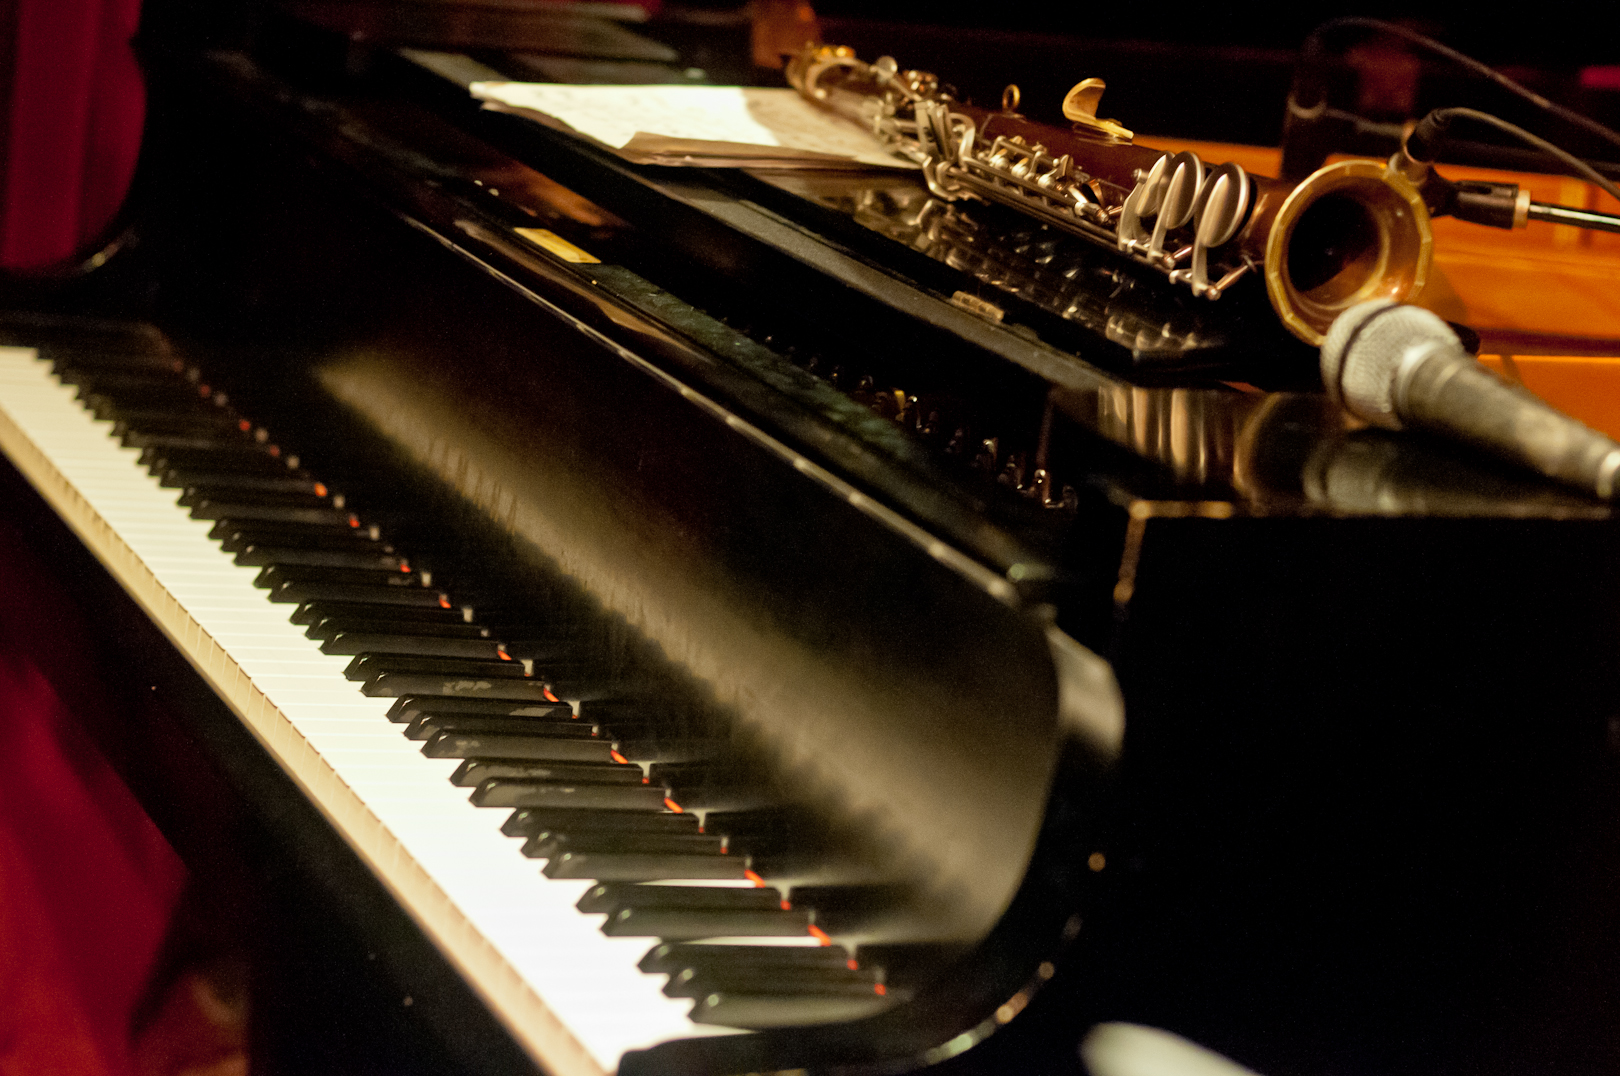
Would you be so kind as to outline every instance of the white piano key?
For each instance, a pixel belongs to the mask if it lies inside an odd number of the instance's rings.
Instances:
[[[0,347],[0,446],[203,674],[413,915],[542,1067],[561,1076],[600,1076],[613,1071],[624,1051],[716,1030],[689,1022],[690,1003],[662,995],[663,977],[643,974],[636,967],[650,940],[609,938],[599,932],[603,916],[578,913],[574,906],[590,882],[548,880],[499,829],[504,812],[472,807],[468,790],[448,784],[458,759],[429,759],[385,716],[390,699],[368,699],[342,674],[349,658],[325,654],[288,619],[294,606],[271,603],[253,583],[259,568],[238,566],[206,536],[211,525],[177,506],[178,491],[161,487],[111,435],[111,423],[92,419],[30,350]]]

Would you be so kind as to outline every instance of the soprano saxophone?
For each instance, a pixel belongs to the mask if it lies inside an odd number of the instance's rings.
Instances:
[[[1432,235],[1425,201],[1410,180],[1380,161],[1352,160],[1327,165],[1297,184],[1251,175],[1234,162],[1209,167],[1192,152],[1170,153],[1136,145],[1131,130],[1096,115],[1104,83],[1090,78],[1072,88],[1062,105],[1071,130],[1033,121],[1018,113],[1018,87],[1008,86],[998,111],[954,101],[932,73],[901,69],[891,57],[863,63],[848,47],[806,46],[788,65],[788,80],[806,99],[868,128],[889,149],[917,163],[932,194],[945,200],[975,197],[1009,206],[1117,252],[1212,301],[1250,273],[1262,275],[1271,304],[1289,331],[1316,347],[1339,312],[1370,298],[1405,300],[1422,289],[1432,258]]]

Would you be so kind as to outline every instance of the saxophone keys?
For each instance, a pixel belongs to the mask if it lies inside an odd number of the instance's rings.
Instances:
[[[1198,207],[1199,195],[1204,185],[1204,170],[1202,161],[1190,151],[1181,151],[1169,160],[1169,178],[1163,183],[1162,196],[1157,200],[1157,217],[1149,245],[1149,256],[1157,258],[1163,250],[1165,240],[1170,232],[1187,224]],[[1158,171],[1160,165],[1156,162],[1153,171]]]
[[[1164,154],[1157,158],[1145,174],[1138,176],[1136,183],[1124,202],[1119,220],[1117,235],[1118,246],[1121,251],[1133,253],[1146,241],[1147,235],[1141,225],[1142,219],[1157,214],[1162,197],[1171,155]]]
[[[1195,214],[1198,220],[1198,238],[1209,248],[1221,246],[1233,238],[1245,219],[1252,193],[1252,182],[1242,167],[1231,161],[1220,166],[1211,173],[1201,192]]]
[[[1186,280],[1197,297],[1215,299],[1236,278],[1230,275],[1213,285],[1208,279],[1208,251],[1226,243],[1234,237],[1246,216],[1252,188],[1252,184],[1244,170],[1234,163],[1227,163],[1215,169],[1201,194],[1196,212],[1197,223],[1192,251],[1192,269]]]

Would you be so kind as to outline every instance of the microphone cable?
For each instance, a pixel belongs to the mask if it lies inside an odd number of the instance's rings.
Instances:
[[[1545,113],[1619,148],[1620,133],[1582,114],[1546,98],[1490,66],[1420,32],[1376,18],[1349,16],[1328,20],[1312,30],[1303,43],[1295,80],[1290,92],[1284,131],[1284,174],[1298,178],[1315,169],[1334,148],[1332,131],[1384,140],[1402,147],[1408,127],[1400,124],[1377,121],[1328,105],[1320,66],[1326,53],[1324,40],[1332,32],[1343,29],[1362,29],[1385,33],[1428,51],[1494,84]],[[1428,134],[1437,135],[1452,118],[1465,117],[1501,130],[1617,197],[1616,189],[1592,164],[1505,120],[1477,109],[1437,109],[1419,122],[1429,124]],[[1326,120],[1328,128],[1311,131]],[[1434,163],[1436,155],[1430,155],[1423,163]],[[1302,145],[1291,147],[1291,137]]]
[[[1611,144],[1620,147],[1620,133],[1582,114],[1550,100],[1484,63],[1419,32],[1397,24],[1370,17],[1347,16],[1331,19],[1321,24],[1308,35],[1301,50],[1306,60],[1314,60],[1323,51],[1322,40],[1328,33],[1341,28],[1357,28],[1374,30],[1397,37],[1431,52],[1495,84],[1534,106]]]

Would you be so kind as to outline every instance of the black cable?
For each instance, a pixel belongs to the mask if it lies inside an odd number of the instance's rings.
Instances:
[[[1332,19],[1320,25],[1307,38],[1302,50],[1309,54],[1321,50],[1321,37],[1331,30],[1343,27],[1371,29],[1387,33],[1429,50],[1487,79],[1545,111],[1619,147],[1620,133],[1579,113],[1551,101],[1485,64],[1420,33],[1399,25],[1372,18],[1351,16]],[[1523,134],[1522,129],[1514,128],[1512,133]]]
[[[1438,155],[1438,145],[1443,143],[1444,134],[1452,119],[1460,118],[1488,125],[1513,136],[1558,160],[1583,178],[1597,185],[1619,201],[1620,187],[1575,155],[1534,134],[1498,117],[1475,109],[1459,107],[1433,110],[1419,123],[1408,142],[1408,151],[1418,160],[1428,159],[1431,163]]]

